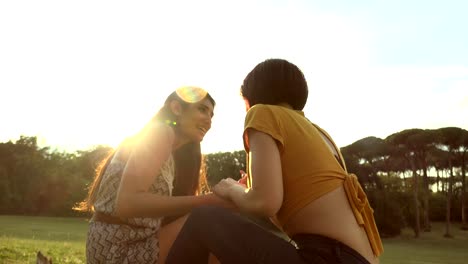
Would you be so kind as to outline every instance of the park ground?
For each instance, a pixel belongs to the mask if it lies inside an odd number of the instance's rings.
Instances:
[[[85,244],[88,221],[83,218],[65,218],[18,216],[0,216],[0,263],[35,263],[37,251],[41,251],[46,255],[52,257],[54,263],[71,263],[76,264],[85,263]],[[438,223],[432,224],[432,231],[423,233],[416,239],[411,229],[404,229],[399,237],[384,239],[384,253],[381,258],[381,264],[466,264],[468,259],[468,231],[460,230],[460,223],[451,223],[451,230],[452,238],[444,238],[445,223]]]

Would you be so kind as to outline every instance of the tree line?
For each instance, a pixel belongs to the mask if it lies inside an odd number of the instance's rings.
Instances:
[[[456,127],[446,127],[438,129],[408,129],[393,134],[383,139],[371,136],[359,140],[341,149],[349,172],[356,174],[366,193],[373,208],[376,221],[382,236],[394,236],[399,234],[402,228],[408,226],[412,228],[416,237],[431,230],[431,221],[446,221],[445,236],[451,237],[452,222],[460,222],[462,228],[468,229],[467,216],[466,176],[468,149],[468,130]],[[71,208],[84,199],[98,167],[113,149],[107,146],[100,146],[71,153],[53,150],[48,147],[39,147],[36,137],[21,136],[18,140],[0,143],[0,214],[40,215],[55,216],[83,216],[83,213],[74,212]],[[206,177],[205,190],[209,188],[224,178],[229,177],[236,179],[240,177],[239,170],[246,170],[246,153],[242,150],[237,151],[213,153],[204,155]]]

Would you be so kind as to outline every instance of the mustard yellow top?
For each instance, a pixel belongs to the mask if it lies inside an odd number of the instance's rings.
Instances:
[[[276,140],[280,151],[283,180],[284,196],[282,205],[277,215],[278,221],[282,228],[290,217],[311,202],[325,194],[329,193],[343,184],[353,211],[358,222],[365,230],[375,255],[379,256],[383,251],[382,243],[375,222],[372,209],[363,190],[354,174],[348,174],[338,147],[334,146],[341,157],[335,157],[322,137],[321,132],[333,145],[334,143],[330,136],[320,128],[306,119],[302,111],[297,111],[278,105],[266,105],[258,104],[250,108],[246,115],[244,129],[244,147],[248,154],[249,147],[245,139],[245,131],[250,128],[266,133]],[[340,164],[339,160],[343,162],[343,168]]]

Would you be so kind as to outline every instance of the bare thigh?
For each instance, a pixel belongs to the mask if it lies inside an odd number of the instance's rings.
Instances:
[[[186,215],[182,217],[161,228],[158,233],[159,245],[160,250],[159,253],[159,263],[164,264],[170,249],[180,231],[184,224],[188,216]],[[219,262],[215,256],[210,254],[209,264],[219,264]]]

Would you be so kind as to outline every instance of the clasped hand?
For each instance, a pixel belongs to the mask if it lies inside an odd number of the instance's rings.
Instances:
[[[237,181],[231,178],[227,178],[223,179],[217,184],[214,186],[213,191],[215,194],[223,198],[227,199],[231,199],[230,192],[231,192],[233,188],[241,188],[244,190],[247,188],[245,183],[248,176],[246,173],[241,170],[241,180]]]

